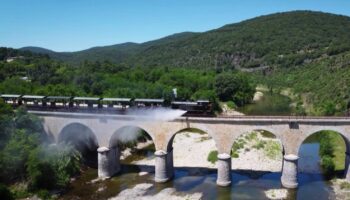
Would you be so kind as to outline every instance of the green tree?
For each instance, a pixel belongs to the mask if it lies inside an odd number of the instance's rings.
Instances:
[[[222,73],[224,74],[219,74],[215,79],[215,89],[218,96],[220,100],[224,101],[228,101],[233,100],[237,105],[241,106],[251,101],[254,95],[255,91],[255,86],[251,84],[247,75],[242,73]]]

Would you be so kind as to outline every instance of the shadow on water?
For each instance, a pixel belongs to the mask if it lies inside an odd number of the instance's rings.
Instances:
[[[165,183],[154,183],[154,166],[138,165],[126,164],[139,159],[153,156],[154,147],[150,147],[134,153],[130,160],[124,160],[121,172],[111,179],[99,182],[92,181],[97,177],[97,170],[89,168],[76,180],[72,182],[71,187],[61,199],[84,199],[88,200],[97,199],[106,199],[116,196],[122,191],[126,189],[132,188],[138,184],[145,183],[153,184],[153,187],[147,193],[147,195],[153,195],[167,188],[175,188],[177,192],[184,193],[202,193],[204,199],[267,199],[265,192],[271,189],[283,189],[280,182],[281,172],[254,172],[247,170],[237,170],[231,172],[232,180],[232,185],[229,187],[220,187],[216,185],[217,171],[213,169],[193,167],[187,167],[175,168],[175,175],[172,181]],[[302,145],[300,151],[299,168],[300,172],[298,176],[299,184],[298,189],[292,190],[288,190],[288,199],[315,199],[319,200],[326,199],[332,199],[332,192],[328,184],[323,178],[318,163],[319,162],[318,151],[319,145],[314,143],[310,144],[307,143]],[[143,175],[139,172],[149,172]]]

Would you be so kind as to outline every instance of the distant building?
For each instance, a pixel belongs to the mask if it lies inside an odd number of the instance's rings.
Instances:
[[[20,77],[20,79],[25,81],[30,82],[31,80],[26,76],[22,77]]]

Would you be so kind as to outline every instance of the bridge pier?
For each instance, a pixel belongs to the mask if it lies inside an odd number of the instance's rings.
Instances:
[[[168,166],[170,161],[169,161],[168,157],[169,157],[167,152],[162,150],[159,150],[155,152],[156,161],[155,159],[155,181],[161,183],[168,181],[170,179],[169,174],[169,168]]]
[[[229,186],[231,183],[231,156],[228,154],[224,153],[218,155],[217,166],[217,182],[216,180],[217,185],[222,186]]]
[[[345,154],[346,154],[345,162],[345,166],[344,175],[345,179],[350,182],[350,152],[346,152]]]
[[[284,159],[283,163],[281,181],[282,185],[287,188],[297,188],[298,186],[297,178],[298,170],[298,156],[291,154],[287,155],[284,155]]]
[[[112,176],[120,171],[120,153],[118,147],[114,148],[100,147],[96,150],[98,151],[98,177],[102,179],[110,178]]]

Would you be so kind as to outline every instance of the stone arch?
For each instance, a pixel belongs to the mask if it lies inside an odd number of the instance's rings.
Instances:
[[[345,145],[344,166],[344,176],[349,182],[350,178],[350,167],[349,169],[350,163],[350,158],[349,154],[350,148],[350,142],[349,138],[346,134],[346,129],[342,127],[338,127],[334,126],[335,127],[330,127],[326,126],[328,127],[313,127],[304,132],[304,134],[302,138],[298,141],[297,150],[296,150],[298,157],[300,153],[301,146],[304,142],[306,140],[311,136],[318,133],[322,131],[331,131],[335,133],[341,137]]]
[[[249,134],[255,131],[265,131],[271,134],[277,138],[280,144],[282,149],[281,148],[283,155],[285,151],[285,146],[283,138],[282,139],[281,134],[277,134],[275,133],[276,131],[275,129],[267,127],[251,127],[253,128],[243,129],[237,134],[235,136],[231,142],[231,147],[232,147],[234,143],[240,136],[244,135]]]
[[[75,122],[76,123],[72,123],[65,125],[59,133],[57,141],[58,143],[62,142],[69,143],[75,147],[82,155],[85,163],[90,166],[92,167],[96,167],[97,165],[97,150],[98,146],[99,146],[97,137],[95,133],[91,128],[81,123]]]
[[[295,151],[298,156],[300,148],[304,141],[310,136],[319,132],[324,131],[331,131],[335,132],[340,135],[343,139],[345,143],[347,152],[349,152],[350,150],[350,140],[348,136],[346,136],[346,130],[344,129],[345,128],[333,126],[335,127],[313,127],[302,133],[304,133],[300,140],[299,139],[298,143],[295,148],[297,149]]]
[[[108,141],[109,148],[114,148],[118,147],[118,141],[120,141],[124,139],[128,140],[129,139],[133,139],[133,137],[135,137],[138,131],[143,131],[153,142],[154,143],[155,143],[155,139],[153,134],[151,133],[146,129],[140,126],[134,125],[126,125],[119,128],[115,131],[113,133],[109,139]],[[125,136],[121,135],[119,134],[125,134]]]
[[[253,127],[251,128],[247,128],[244,130],[240,131],[232,141],[231,145],[230,150],[227,154],[232,158],[232,163],[231,168],[234,170],[240,170],[263,171],[271,171],[275,172],[283,170],[283,161],[284,149],[283,140],[272,130],[268,128],[258,127]],[[258,136],[252,137],[251,133],[260,131],[268,136],[275,140],[272,142],[266,142],[268,139],[264,137],[260,140]],[[253,163],[265,162],[266,165],[257,165]],[[253,161],[249,163],[244,161],[248,158]],[[265,148],[269,148],[269,151],[265,151]],[[278,144],[278,149],[276,148],[275,144]],[[238,165],[238,163],[242,164],[244,165]]]
[[[191,126],[192,127],[181,128],[175,132],[174,132],[170,134],[170,138],[167,139],[166,145],[166,149],[168,152],[172,150],[172,146],[175,136],[180,133],[188,129],[194,129],[201,132],[207,133],[214,141],[216,149],[218,149],[218,141],[215,134],[209,129],[207,127],[203,127]]]

